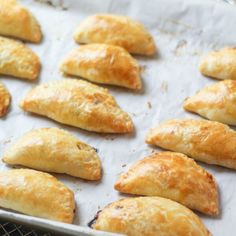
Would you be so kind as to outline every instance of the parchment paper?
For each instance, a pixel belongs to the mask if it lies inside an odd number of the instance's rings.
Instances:
[[[55,175],[74,191],[77,204],[76,216],[73,224],[85,226],[94,216],[97,211],[109,203],[125,196],[118,193],[112,188],[120,173],[126,170],[135,161],[142,158],[151,153],[153,149],[144,143],[146,132],[158,123],[172,118],[188,118],[193,117],[200,120],[200,117],[189,114],[182,109],[183,100],[203,87],[216,81],[201,76],[198,70],[198,63],[201,56],[207,52],[225,46],[235,46],[236,34],[236,7],[211,1],[165,0],[92,0],[75,0],[53,1],[49,4],[46,0],[37,1],[29,0],[21,0],[30,9],[40,22],[44,36],[44,41],[40,45],[28,44],[41,58],[42,68],[40,79],[36,82],[29,82],[11,78],[0,77],[9,89],[13,99],[11,110],[5,119],[0,121],[0,155],[2,156],[4,149],[24,133],[32,129],[43,127],[60,127],[69,131],[82,140],[98,149],[103,168],[103,177],[101,182],[90,182],[63,175]],[[135,133],[131,135],[101,135],[62,125],[43,117],[24,113],[17,105],[29,89],[40,83],[63,78],[58,69],[59,62],[72,49],[79,46],[72,40],[72,35],[77,25],[88,15],[105,12],[127,15],[142,22],[148,29],[154,38],[158,49],[158,55],[153,58],[141,57],[136,57],[143,68],[142,77],[144,88],[139,94],[126,89],[107,86],[115,97],[119,105],[130,114],[134,122],[136,129]],[[199,214],[211,232],[215,235],[235,235],[236,199],[236,172],[223,168],[200,164],[215,175],[219,185],[221,212],[220,216],[216,218],[205,217]],[[1,162],[0,167],[3,169],[8,168]]]

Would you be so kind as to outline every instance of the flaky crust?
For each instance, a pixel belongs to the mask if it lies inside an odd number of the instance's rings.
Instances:
[[[0,117],[1,117],[5,116],[9,108],[11,100],[11,96],[9,92],[5,86],[0,82]]]
[[[51,175],[41,172],[32,170],[24,169],[16,169],[18,170],[0,171],[0,206],[6,208],[21,212],[25,214],[42,218],[54,220],[63,222],[68,223],[72,223],[74,215],[74,211],[75,207],[74,198],[73,192]]]
[[[154,42],[152,37],[144,27],[143,25],[127,17],[123,16],[108,14],[101,14],[99,15],[94,15],[90,16],[83,21],[76,30],[74,34],[74,38],[76,42],[81,43],[102,43],[115,45],[120,46],[124,48],[131,53],[145,55],[149,56],[155,54],[156,50]]]
[[[8,39],[4,37],[0,37],[0,74],[5,75],[13,76],[16,77],[30,80],[34,80],[38,77],[40,69],[40,61],[37,55],[29,48],[22,43],[19,42],[15,40]]]
[[[171,120],[163,123],[159,125],[155,128],[150,130],[146,138],[146,142],[149,144],[156,145],[162,148],[178,152],[183,153],[197,160],[210,164],[220,165],[229,168],[236,169],[236,132],[225,125],[218,122],[203,120],[184,119],[182,120]]]
[[[62,63],[60,67],[61,71],[67,74],[69,74],[83,77],[93,82],[104,84],[116,85],[133,89],[141,89],[141,81],[139,75],[139,66],[137,62],[127,51],[120,47],[111,45],[101,44],[88,44],[75,49],[68,55]]]
[[[101,164],[98,156],[93,148],[77,139],[69,133],[61,129],[55,128],[40,128],[42,129],[33,130],[25,134],[14,144],[7,149],[3,157],[3,161],[8,164],[21,165],[36,169],[50,172],[63,173],[89,180],[99,180],[101,177]]]
[[[232,80],[225,80],[206,87],[201,90],[197,93],[191,97],[185,100],[184,105],[184,109],[193,112],[197,113],[202,116],[214,121],[222,122],[223,123],[232,125],[236,125],[236,81]]]
[[[236,80],[236,48],[224,48],[218,51],[212,52],[211,52],[204,57],[202,59],[200,63],[199,69],[201,73],[207,76],[217,79],[227,79]]]
[[[25,8],[19,4],[16,0],[0,0],[0,35],[10,36],[21,39],[36,43],[40,42],[41,41],[42,35],[40,27],[37,21],[33,15]]]
[[[139,197],[137,198],[129,198],[117,201],[112,203],[107,206],[100,212],[96,221],[92,226],[94,229],[118,233],[122,233],[129,236],[170,236],[182,236],[186,235],[191,236],[207,236],[211,235],[205,227],[199,217],[185,207],[173,201],[158,197]]]
[[[64,80],[54,81],[37,86],[28,93],[22,101],[20,105],[23,110],[46,116],[61,123],[70,125],[91,131],[107,133],[125,133],[133,131],[133,124],[131,119],[128,114],[121,110],[112,96],[108,91],[108,90],[84,81],[75,79],[66,79]]]
[[[121,192],[131,194],[151,196],[158,196],[174,200],[188,207],[209,215],[217,215],[219,211],[218,204],[218,196],[217,185],[213,176],[191,159],[184,155],[179,153],[169,152],[159,152],[136,162],[129,170],[121,175],[115,185],[115,189]]]

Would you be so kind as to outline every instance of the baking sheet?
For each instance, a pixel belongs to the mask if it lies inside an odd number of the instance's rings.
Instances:
[[[91,1],[85,0],[60,0],[56,1],[40,0],[22,0],[21,2],[30,9],[40,22],[44,36],[44,41],[40,45],[27,44],[41,57],[42,69],[40,79],[36,82],[29,82],[11,78],[1,77],[1,81],[5,83],[13,97],[11,110],[6,118],[0,121],[0,155],[2,156],[4,149],[24,133],[32,129],[43,127],[58,127],[66,129],[82,140],[97,148],[103,167],[103,179],[99,182],[90,182],[59,174],[55,176],[66,184],[74,191],[77,206],[74,224],[84,226],[93,218],[96,212],[107,204],[118,199],[127,196],[118,193],[112,188],[120,173],[126,170],[135,161],[144,157],[154,150],[143,142],[147,131],[158,123],[172,118],[188,118],[192,117],[200,119],[200,117],[185,112],[182,108],[182,102],[186,97],[191,95],[204,86],[216,82],[200,75],[198,71],[198,63],[201,56],[207,52],[226,46],[235,46],[236,32],[235,28],[236,22],[236,7],[211,1],[165,0],[95,0]],[[53,80],[59,80],[63,78],[58,69],[61,59],[72,49],[79,46],[72,40],[72,35],[78,23],[88,15],[107,12],[129,16],[142,22],[148,29],[154,37],[159,52],[154,58],[136,57],[143,68],[142,77],[144,88],[142,92],[137,93],[124,89],[107,86],[121,107],[130,114],[134,122],[136,129],[135,133],[131,135],[101,135],[62,125],[43,117],[25,113],[17,105],[29,89],[38,84]],[[205,165],[201,164],[215,176],[219,185],[221,212],[220,216],[214,219],[199,214],[211,232],[215,235],[234,235],[236,211],[236,177],[235,172],[224,168]],[[0,168],[4,169],[9,168],[1,163]]]

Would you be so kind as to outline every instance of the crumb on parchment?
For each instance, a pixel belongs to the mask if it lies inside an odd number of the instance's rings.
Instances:
[[[148,101],[147,104],[149,109],[153,108],[152,107],[152,105],[150,101]]]

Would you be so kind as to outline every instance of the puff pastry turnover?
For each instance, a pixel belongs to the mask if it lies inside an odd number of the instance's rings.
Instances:
[[[0,117],[3,117],[7,112],[9,108],[11,100],[11,96],[6,87],[0,82]]]
[[[232,80],[225,80],[206,87],[201,90],[193,96],[185,100],[184,104],[184,108],[189,111],[197,113],[202,116],[207,118],[210,120],[218,121],[223,123],[232,125],[236,125],[236,81]]]
[[[207,55],[201,60],[199,68],[201,73],[207,76],[217,79],[230,79],[235,80],[236,78],[236,48],[224,48],[220,50],[219,51],[211,52]]]
[[[76,42],[81,43],[102,43],[115,45],[120,46],[124,48],[131,53],[145,55],[149,56],[155,54],[156,48],[152,37],[144,27],[143,25],[127,17],[118,15],[106,14],[100,14],[96,15],[93,15],[85,19],[79,26],[76,30],[74,34],[74,38]]]
[[[158,196],[174,200],[188,207],[209,215],[218,215],[218,196],[217,185],[213,176],[191,159],[184,155],[179,153],[169,152],[159,152],[136,162],[126,173],[123,173],[115,184],[115,189],[121,192],[131,194],[153,196]]]
[[[236,169],[236,132],[225,125],[218,122],[203,120],[184,119],[182,120],[171,120],[163,123],[153,129],[151,129],[146,138],[146,142],[150,144],[174,151],[183,153],[197,160],[210,164],[220,165],[229,168]]]
[[[34,16],[25,8],[19,4],[16,0],[0,0],[0,35],[10,36],[29,41],[36,43],[40,42],[42,37],[42,35],[39,24],[38,23]]]
[[[88,44],[90,45],[85,45],[73,50],[66,58],[61,65],[61,69],[64,73],[83,77],[93,82],[99,83],[106,84],[116,85],[133,89],[141,89],[141,81],[139,75],[139,66],[137,62],[127,51],[120,47],[111,45],[101,44]]]
[[[5,38],[4,37],[0,37],[0,74],[5,75],[13,76],[16,77],[31,80],[33,80],[37,78],[40,70],[40,62],[38,56],[29,48],[22,43],[18,42],[18,41]]]
[[[20,105],[23,110],[46,116],[59,122],[91,131],[107,133],[125,133],[133,131],[133,124],[131,119],[128,114],[121,110],[113,97],[109,94],[108,90],[84,81],[75,79],[71,79],[69,80],[63,80],[55,81],[40,85],[31,90],[22,101]]]
[[[211,235],[208,230],[207,230],[198,216],[188,209],[180,204],[170,200],[158,197],[139,197],[135,198],[124,199],[111,203],[102,210],[92,224],[93,229],[117,233],[122,233],[129,236],[164,236],[168,235],[175,236],[182,236],[186,235],[191,236],[207,236]]]
[[[3,161],[8,164],[21,165],[40,170],[59,173],[63,173],[89,180],[99,180],[101,177],[101,164],[98,156],[93,148],[79,140],[64,130],[56,128],[43,128],[28,132],[20,138],[17,142],[7,149],[3,157]]]
[[[71,190],[67,188],[64,184],[58,181],[57,179],[50,175],[42,172],[32,170],[24,169],[15,169],[17,170],[1,171],[0,174],[0,206],[6,208],[14,210],[29,215],[47,219],[59,221],[67,223],[72,223],[74,215],[75,204],[74,201],[74,196]]]

